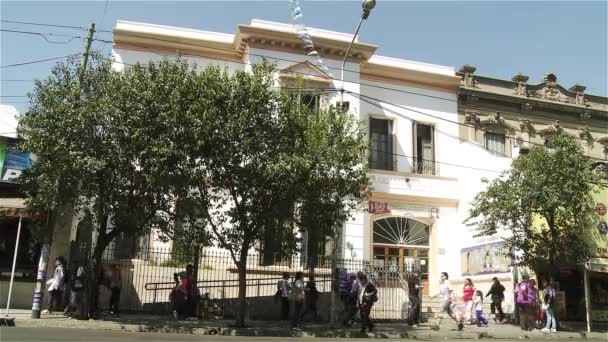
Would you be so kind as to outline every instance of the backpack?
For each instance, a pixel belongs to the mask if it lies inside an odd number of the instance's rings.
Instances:
[[[516,297],[517,304],[529,304],[530,302],[528,297],[529,293],[529,289],[530,287],[528,283],[524,281],[517,286],[517,299]]]
[[[378,293],[377,289],[373,284],[369,283],[368,284],[363,291],[364,291],[363,300],[364,303],[371,302],[369,303],[374,303],[378,301]]]

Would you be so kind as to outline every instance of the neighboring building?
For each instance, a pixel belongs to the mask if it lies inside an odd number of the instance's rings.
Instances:
[[[551,73],[545,75],[542,84],[528,84],[529,77],[518,73],[510,81],[476,75],[476,67],[465,65],[459,69],[458,75],[462,77],[462,82],[459,92],[459,105],[458,112],[460,137],[480,146],[478,157],[468,161],[467,165],[480,168],[503,167],[508,165],[510,159],[527,152],[533,145],[543,145],[551,149],[551,139],[556,133],[564,132],[578,139],[589,157],[593,158],[593,163],[598,172],[605,172],[608,168],[608,98],[586,94],[584,86],[577,84],[567,89],[558,84],[556,75]],[[562,290],[566,290],[566,310],[569,318],[584,318],[581,303],[583,299],[583,273],[582,268],[563,270],[559,280]],[[477,176],[462,175],[459,180],[464,184],[473,185],[461,193],[461,207],[464,211],[481,185]],[[471,250],[481,250],[488,244],[487,238],[476,239],[463,230],[464,240],[461,252],[462,258]],[[595,259],[593,276],[597,279],[602,277],[598,264],[607,264],[608,256],[605,249],[599,248],[600,258]],[[607,204],[608,194],[604,191],[596,196],[597,202]],[[606,242],[606,234],[594,235],[596,241]],[[478,275],[474,279],[478,281],[489,281],[490,276]],[[597,227],[590,227],[590,232],[595,234]],[[487,175],[491,178],[497,175]]]
[[[18,178],[23,171],[31,167],[32,157],[30,153],[20,152],[15,149],[18,142],[17,128],[19,113],[14,106],[0,104],[0,306],[5,307],[8,293],[8,287],[15,249],[18,245],[18,250],[15,268],[15,283],[13,287],[12,302],[12,308],[24,308],[31,307],[31,295],[33,291],[36,273],[36,267],[40,250],[39,237],[35,235],[36,229],[31,229],[32,225],[39,224],[39,220],[33,220],[25,211],[24,199],[21,194],[19,188]],[[18,235],[20,222],[22,226]]]

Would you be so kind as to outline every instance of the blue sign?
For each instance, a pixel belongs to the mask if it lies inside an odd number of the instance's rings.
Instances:
[[[32,165],[31,153],[27,152],[10,151],[6,151],[4,162],[1,173],[1,181],[6,182],[15,182],[24,170],[30,169]]]

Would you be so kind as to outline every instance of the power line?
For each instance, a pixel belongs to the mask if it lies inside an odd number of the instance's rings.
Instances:
[[[18,66],[27,65],[31,64],[40,63],[48,61],[57,60],[67,58],[78,54],[71,54],[69,55],[45,59],[32,61],[21,63],[6,65],[4,65],[0,66],[0,68],[6,68]]]
[[[354,83],[361,86],[365,86],[401,93],[409,94],[447,101],[458,103],[458,100],[444,97],[425,94],[416,92],[390,88],[373,84],[361,82],[355,83],[356,82],[344,81],[347,83]],[[248,52],[247,55],[289,62],[300,63],[303,61],[286,58],[282,58],[269,55],[258,54]],[[176,42],[174,41],[165,39],[149,37],[140,35],[125,33],[121,33],[122,35],[147,39],[165,42]],[[247,63],[239,61],[230,60],[214,57],[213,59],[227,62],[246,65]],[[365,73],[355,70],[345,69],[346,72],[356,73],[360,75],[375,75],[370,73]],[[206,49],[233,52],[234,50],[215,47],[205,47]],[[203,46],[196,44],[181,42],[179,43],[183,45],[198,47],[203,47]],[[153,51],[148,51],[157,55],[172,56],[176,56],[172,54],[160,54]],[[104,43],[113,44],[113,41],[103,40],[97,40]],[[307,75],[306,73],[291,71],[295,74]],[[327,67],[331,69],[341,70],[338,67]],[[135,44],[134,45],[145,49],[147,47]],[[333,82],[338,80],[332,78]],[[520,130],[514,130],[516,131],[523,132]],[[582,139],[575,137],[577,139],[582,140]]]
[[[483,132],[489,132],[489,131],[470,125],[438,116],[410,108],[405,106],[392,103],[365,95],[360,94],[349,91],[346,91],[347,93],[354,94],[376,101],[407,110],[417,113],[440,120],[441,120],[461,126],[469,128],[475,128]],[[512,136],[504,134],[505,138],[509,138],[514,140],[521,139],[525,142],[534,145],[541,146],[545,146],[544,144],[533,142],[529,140],[524,140],[520,137]],[[578,140],[583,141],[583,139],[573,136],[574,139]],[[514,131],[523,132],[520,130],[515,129]],[[589,157],[595,159],[600,159],[593,157]]]
[[[108,0],[105,1],[105,2],[102,18],[100,22],[100,27],[103,23],[103,22],[105,19],[106,14],[108,5]]]
[[[79,38],[81,39],[84,37],[78,36],[64,35],[60,34],[48,33],[35,32],[27,31],[12,30],[4,29],[0,29],[1,32],[17,33],[22,34],[34,35],[42,37],[43,39],[49,43],[56,44],[67,44],[74,40]],[[47,36],[55,36],[70,37],[72,38],[66,41],[53,41],[47,38]]]
[[[377,88],[381,88],[398,92],[418,95],[443,100],[454,102],[458,100],[443,97],[424,94],[402,90],[388,88],[368,83],[359,82],[358,84]],[[285,58],[281,58],[269,55],[259,54],[248,52],[247,55],[253,56],[284,61],[288,62],[301,63],[301,60],[297,60]],[[175,43],[175,41],[165,39],[149,37],[135,34],[121,33],[121,35],[165,42]],[[227,49],[216,47],[209,47],[191,43],[179,42],[183,45],[197,47],[203,47],[207,49],[230,52],[234,53],[235,51],[231,49]],[[355,73],[359,75],[373,75],[375,74],[360,72],[359,70],[345,69],[344,69],[345,72]],[[235,61],[217,58],[213,58],[219,60],[228,62],[241,63]],[[340,68],[327,66],[329,69],[340,70]],[[104,43],[113,43],[113,42],[105,40],[98,40]],[[348,83],[352,83],[354,82],[344,81]]]
[[[409,120],[418,123],[418,121],[406,115],[401,113],[382,106],[381,105],[370,100],[368,100],[362,97],[356,96],[362,101],[375,106],[381,109],[386,110],[398,116]],[[438,133],[442,134],[460,141],[461,142],[465,142],[471,144],[476,147],[486,150],[485,146],[476,143],[460,137],[451,134],[435,128],[434,130]],[[505,154],[497,153],[495,153],[501,156],[511,158]]]
[[[361,96],[376,101],[415,112],[423,115],[466,127],[475,127],[469,125],[431,114],[399,105],[358,93],[346,90],[344,91],[366,102],[371,103],[357,96]],[[451,134],[435,128],[436,131],[440,133],[458,140],[464,142],[472,144],[487,151],[485,146]],[[111,62],[132,66],[135,64],[125,63],[106,58],[103,58]],[[246,64],[248,63],[226,60],[227,59],[214,58],[217,60],[231,62],[239,64]],[[150,52],[160,56],[174,56],[170,54],[161,54],[157,52]],[[533,145],[544,146],[544,145],[527,140],[526,142]],[[291,61],[290,59],[275,58],[276,60]],[[516,137],[505,135],[505,138],[519,139]],[[308,74],[293,71],[292,73],[306,75]],[[488,131],[478,127],[477,129],[484,132],[488,132]],[[406,116],[409,120],[416,121],[416,120]],[[590,157],[589,158],[601,160],[600,158]],[[427,96],[424,94],[413,93],[418,95]],[[379,108],[384,109],[383,107],[373,104]],[[584,140],[577,137],[573,137],[578,140]],[[113,43],[108,41],[102,41],[105,43]],[[511,158],[507,155],[503,154],[504,157]],[[515,129],[515,131],[521,132],[523,131]]]
[[[40,26],[53,27],[64,28],[77,29],[85,31],[87,31],[87,29],[83,27],[73,26],[64,25],[52,24],[39,23],[31,22],[18,21],[8,20],[0,20],[0,22],[10,23],[27,25]]]
[[[405,118],[409,120],[414,122],[418,122],[418,121],[406,115],[401,113],[382,106],[379,104],[361,97],[357,96],[360,100],[375,106],[380,109],[386,110],[400,117]],[[464,138],[462,138],[435,128],[434,130],[439,133],[457,140],[461,142],[468,143],[474,146],[482,149],[488,151],[486,147],[482,145]],[[492,153],[506,158],[513,159],[513,158],[503,153],[492,151]],[[589,156],[587,158],[595,160],[604,161],[603,159]],[[415,110],[411,110],[421,114],[427,114]],[[406,108],[404,108],[410,110],[412,109]],[[545,146],[541,144],[537,145]]]

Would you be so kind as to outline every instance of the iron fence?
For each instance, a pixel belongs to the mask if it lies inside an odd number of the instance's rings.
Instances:
[[[419,273],[414,265],[406,265],[402,267],[375,265],[363,259],[339,259],[335,261],[336,270],[332,272],[332,257],[319,257],[314,268],[305,268],[309,263],[301,256],[284,259],[274,265],[263,265],[261,256],[257,253],[251,253],[247,260],[246,294],[251,306],[261,306],[268,311],[268,305],[273,305],[272,299],[277,290],[277,283],[284,272],[289,273],[292,280],[296,272],[303,272],[305,281],[309,280],[313,275],[320,298],[318,308],[322,317],[329,317],[330,297],[333,285],[338,292],[346,274],[362,271],[376,284],[379,290],[379,300],[372,311],[375,317],[381,319],[403,319],[407,317],[408,295],[408,280]],[[191,250],[184,253],[166,248],[143,248],[126,259],[120,250],[109,248],[104,253],[102,257],[104,272],[108,278],[110,265],[119,265],[122,283],[120,307],[124,311],[170,313],[169,295],[175,286],[174,274],[185,270],[186,265],[196,263],[191,258]],[[197,287],[202,295],[207,294],[210,299],[228,303],[237,301],[239,288],[238,270],[231,256],[227,251],[211,248],[202,250],[198,264]],[[108,307],[110,290],[106,287],[100,284],[99,308],[103,309]],[[260,314],[256,316],[262,318],[267,316]],[[81,251],[86,254],[90,251]]]

